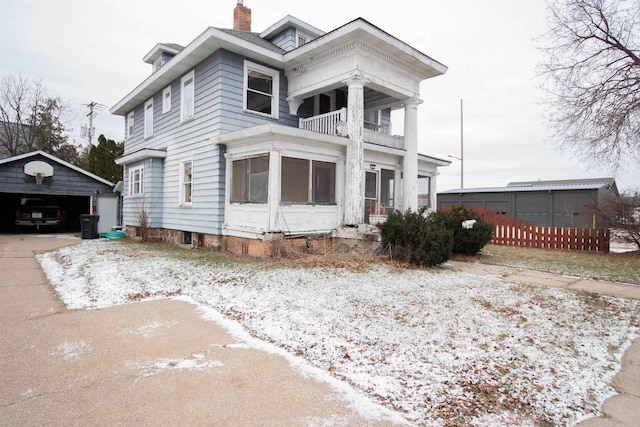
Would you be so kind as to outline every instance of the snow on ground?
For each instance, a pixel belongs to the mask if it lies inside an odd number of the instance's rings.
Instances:
[[[505,282],[500,278],[441,271],[399,269],[380,264],[372,265],[363,273],[345,269],[268,267],[260,264],[216,263],[199,259],[187,260],[115,241],[88,241],[39,256],[39,261],[65,304],[72,309],[97,308],[150,298],[171,297],[189,298],[240,323],[254,337],[274,344],[355,387],[375,401],[399,413],[413,425],[530,425],[547,422],[557,425],[571,425],[581,419],[597,413],[603,400],[614,393],[610,380],[619,369],[621,356],[638,332],[639,304],[635,301]]]

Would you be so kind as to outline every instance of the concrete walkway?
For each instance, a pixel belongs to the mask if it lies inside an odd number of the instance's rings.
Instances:
[[[214,425],[218,426],[361,425],[389,425],[364,419],[343,402],[327,384],[304,378],[282,357],[242,346],[217,324],[202,319],[194,306],[185,302],[160,300],[123,305],[100,310],[68,311],[57,297],[34,258],[35,254],[80,242],[72,237],[0,235],[0,412],[0,425]],[[613,379],[619,394],[607,400],[602,409],[605,415],[579,423],[579,427],[640,426],[640,340],[636,340],[623,356],[621,372]],[[594,292],[640,300],[640,286],[579,279],[506,267],[451,261],[447,268],[480,275],[491,274],[516,282]]]
[[[584,279],[510,267],[454,261],[448,261],[444,267],[457,271],[480,275],[495,275],[500,276],[505,280],[539,286],[547,286],[596,293],[618,297],[640,300],[640,286],[631,284],[623,284],[604,281]],[[613,396],[605,401],[602,408],[603,415],[580,422],[578,427],[640,427],[640,338],[636,338],[622,357],[621,371],[613,378],[613,384],[619,394]]]
[[[194,305],[181,301],[159,300],[130,304],[99,310],[68,311],[55,295],[34,257],[36,253],[78,243],[79,239],[13,235],[0,237],[0,426],[49,425],[155,425],[278,426],[305,425],[389,425],[382,422],[371,422],[354,411],[325,383],[306,378],[294,370],[285,358],[239,344],[221,327],[211,321],[203,320]]]

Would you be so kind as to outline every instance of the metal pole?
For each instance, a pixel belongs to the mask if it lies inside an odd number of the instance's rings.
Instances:
[[[463,101],[461,98],[460,105],[460,127],[461,131],[460,142],[460,150],[461,172],[460,185],[461,189],[464,188],[464,156],[463,133]]]

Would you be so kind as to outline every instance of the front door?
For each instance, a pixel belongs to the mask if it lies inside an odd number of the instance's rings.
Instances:
[[[364,222],[367,223],[369,222],[369,216],[371,213],[375,213],[376,206],[378,201],[378,171],[365,171],[365,203]]]

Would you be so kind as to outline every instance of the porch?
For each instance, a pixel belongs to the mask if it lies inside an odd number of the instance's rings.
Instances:
[[[347,125],[347,107],[306,118],[299,118],[299,128],[305,130],[326,134],[346,137],[348,136]],[[389,123],[385,124],[374,123],[365,121],[363,129],[363,138],[365,143],[370,143],[384,147],[405,150],[405,142],[403,137],[390,134],[391,127]]]

